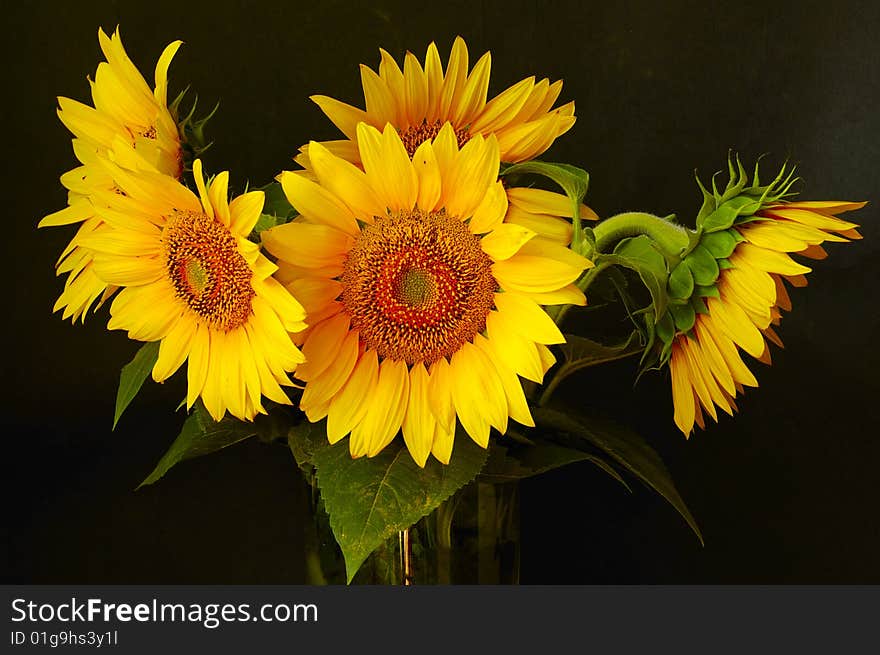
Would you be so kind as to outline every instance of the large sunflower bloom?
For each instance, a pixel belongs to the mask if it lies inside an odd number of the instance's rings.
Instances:
[[[219,421],[226,411],[241,419],[252,419],[256,413],[265,413],[260,396],[282,404],[290,402],[280,385],[292,385],[287,373],[304,360],[287,333],[305,329],[303,307],[271,276],[277,269],[248,237],[264,206],[263,191],[250,192],[228,201],[228,172],[219,173],[206,188],[199,159],[192,166],[199,197],[170,177],[151,171],[134,171],[115,164],[104,164],[121,193],[109,194],[95,208],[104,223],[83,239],[83,246],[93,251],[96,274],[108,283],[122,288],[111,305],[109,328],[126,330],[131,339],[161,342],[152,377],[159,382],[167,379],[188,359],[188,408],[200,397],[212,417]]]
[[[501,161],[513,163],[533,159],[547,150],[556,138],[570,129],[575,121],[573,101],[552,109],[562,89],[562,81],[550,83],[547,78],[536,82],[534,76],[524,79],[487,102],[491,63],[491,53],[485,53],[469,72],[468,50],[463,38],[457,37],[454,41],[445,73],[435,43],[429,45],[423,66],[412,53],[407,53],[402,71],[389,53],[382,49],[378,74],[364,64],[360,67],[366,110],[362,110],[324,95],[315,95],[311,98],[348,139],[324,143],[329,150],[355,163],[360,163],[357,145],[357,125],[362,121],[382,131],[389,122],[396,129],[409,155],[413,155],[420,144],[436,136],[444,124],[450,122],[460,148],[472,137],[495,135],[498,141]],[[307,166],[307,156],[298,160]]]
[[[820,244],[824,242],[844,242],[851,238],[860,238],[855,224],[836,218],[837,214],[861,208],[865,203],[829,201],[825,202],[775,202],[758,211],[753,219],[732,227],[731,234],[736,243],[718,277],[717,295],[703,298],[705,312],[696,314],[693,329],[687,334],[678,334],[672,344],[670,361],[675,423],[685,435],[690,435],[695,421],[701,428],[705,425],[703,411],[717,421],[716,406],[731,415],[736,408],[735,396],[747,386],[756,387],[758,382],[739,354],[740,349],[764,363],[770,363],[768,341],[782,347],[782,342],[772,327],[780,322],[781,310],[791,310],[791,302],[783,280],[795,286],[806,286],[805,274],[812,270],[791,258],[790,252],[814,259],[823,259],[827,254]]]
[[[300,173],[282,173],[282,188],[301,217],[263,233],[264,246],[279,259],[280,277],[305,306],[310,326],[302,341],[307,362],[298,368],[296,376],[307,383],[300,404],[311,422],[326,418],[328,437],[332,444],[349,434],[351,456],[376,456],[400,431],[414,460],[423,467],[429,454],[448,464],[457,420],[474,441],[486,448],[492,426],[505,433],[509,417],[525,425],[534,425],[518,376],[539,382],[554,360],[546,345],[564,342],[557,327],[540,305],[584,302],[583,294],[572,284],[591,262],[522,226],[503,222],[508,201],[498,177],[499,153],[496,137],[474,136],[461,148],[449,123],[430,141],[422,142],[411,159],[397,131],[389,124],[382,133],[364,123],[357,128],[361,170],[314,141],[309,147],[315,181]]]
[[[166,47],[155,66],[155,88],[151,90],[124,50],[118,30],[110,38],[99,28],[99,41],[106,60],[98,65],[94,81],[90,81],[94,107],[60,96],[58,118],[74,134],[73,144],[74,152],[81,165],[63,175],[60,180],[68,192],[68,207],[43,218],[40,227],[82,224],[56,264],[57,275],[68,274],[64,288],[52,311],[63,310],[62,318],[82,319],[96,300],[105,301],[116,289],[95,275],[92,252],[82,246],[82,241],[103,223],[92,207],[97,194],[113,189],[113,183],[98,161],[106,156],[114,140],[121,137],[135,149],[147,168],[177,178],[182,170],[182,151],[176,123],[167,106],[167,69],[181,42],[176,40]]]

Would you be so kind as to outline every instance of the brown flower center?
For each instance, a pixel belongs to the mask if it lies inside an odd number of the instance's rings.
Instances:
[[[238,249],[236,240],[226,227],[204,214],[190,211],[179,211],[172,214],[163,231],[162,238],[165,249],[167,272],[177,295],[188,307],[213,328],[224,331],[230,331],[246,323],[251,313],[251,302],[255,294],[251,283],[252,271]]]
[[[418,147],[424,142],[432,139],[437,136],[444,123],[438,119],[429,124],[425,118],[420,124],[408,127],[404,130],[398,130],[399,135],[410,158],[412,158]],[[455,130],[455,135],[460,149],[470,138],[469,130],[466,126]]]
[[[482,251],[479,240],[458,218],[447,215],[445,211],[424,213],[417,208],[377,218],[373,224],[365,227],[347,257],[342,278],[343,289],[342,300],[351,318],[352,329],[358,330],[362,341],[384,358],[406,361],[409,365],[421,361],[428,364],[443,357],[449,357],[483,330],[498,286],[491,273],[492,260]]]

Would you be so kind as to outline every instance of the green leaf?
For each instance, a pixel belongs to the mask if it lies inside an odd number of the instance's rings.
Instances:
[[[692,273],[694,282],[698,285],[705,286],[713,284],[717,278],[719,273],[719,269],[715,258],[706,248],[701,245],[697,245],[686,257],[685,262]]]
[[[260,429],[258,422],[267,417],[260,417],[253,423],[244,422],[227,416],[219,422],[215,422],[200,402],[186,420],[180,433],[169,449],[162,457],[152,472],[137,488],[155,483],[177,463],[211,453],[257,435]]]
[[[114,430],[119,419],[124,411],[137,394],[158,359],[159,349],[159,341],[146,343],[140,348],[131,362],[122,368],[120,376],[120,381],[117,393],[113,425]]]
[[[291,433],[291,448],[300,463],[308,462],[316,468],[318,486],[329,517],[331,528],[345,558],[348,582],[352,579],[364,560],[381,544],[394,534],[409,527],[432,511],[461,487],[473,480],[486,463],[488,452],[462,433],[456,434],[454,450],[448,466],[432,458],[421,469],[413,460],[402,440],[398,438],[375,457],[352,459],[347,440],[330,446],[324,435],[322,443],[314,436]]]
[[[572,214],[573,226],[572,249],[583,255],[584,242],[589,240],[581,227],[580,210],[580,205],[587,192],[589,185],[589,174],[581,168],[567,164],[546,162],[534,160],[511,165],[501,172],[502,176],[522,174],[537,174],[551,179],[562,188],[572,203]]]
[[[555,432],[573,439],[590,444],[604,452],[667,500],[681,515],[703,544],[703,539],[695,520],[677,491],[668,471],[659,456],[642,437],[623,427],[606,421],[586,416],[571,409],[563,412],[553,408],[535,408],[532,414],[539,426],[548,428]]]
[[[277,224],[281,224],[285,222],[295,214],[295,210],[288,200],[280,183],[276,181],[268,184],[261,188],[265,195],[265,200],[263,209],[263,213],[284,220],[279,220]]]
[[[625,341],[612,345],[606,345],[587,338],[574,335],[565,335],[566,342],[559,346],[565,360],[557,369],[552,379],[548,382],[540,401],[542,405],[548,401],[553,392],[564,379],[581,369],[624,358],[643,351],[644,347],[640,331],[634,330]]]
[[[636,272],[651,295],[654,314],[659,317],[664,313],[668,300],[667,289],[668,267],[665,257],[657,250],[650,238],[645,235],[641,235],[624,239],[618,243],[613,254],[603,254],[595,258],[597,266],[602,262],[608,262],[628,268]]]
[[[539,475],[554,469],[578,462],[587,461],[595,464],[631,492],[631,488],[615,469],[605,460],[593,454],[544,440],[539,440],[528,446],[516,444],[505,446],[497,441],[492,442],[487,463],[478,478],[480,482],[502,483],[515,481]]]
[[[679,299],[688,299],[693,292],[694,286],[694,281],[692,273],[689,267],[682,261],[672,272],[669,278],[669,292],[671,297]]]

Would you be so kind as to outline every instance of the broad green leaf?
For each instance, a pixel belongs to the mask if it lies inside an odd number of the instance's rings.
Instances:
[[[719,275],[719,270],[716,259],[706,248],[701,245],[697,245],[686,257],[685,262],[692,273],[695,284],[704,286],[713,285]]]
[[[587,338],[574,335],[565,335],[566,342],[559,346],[565,361],[557,368],[553,378],[549,381],[541,398],[541,404],[545,404],[559,384],[570,375],[581,369],[620,359],[642,352],[644,348],[639,331],[633,331],[625,341],[612,345],[606,345]]]
[[[670,296],[677,299],[686,299],[690,297],[693,292],[694,286],[694,279],[691,271],[689,267],[685,262],[681,262],[673,270],[669,278],[668,284]]]
[[[139,350],[131,362],[122,368],[120,376],[120,381],[117,393],[113,425],[114,430],[119,419],[124,411],[137,394],[158,359],[159,349],[159,341],[145,343]]]
[[[162,457],[152,472],[138,487],[155,483],[177,463],[211,453],[257,435],[261,429],[259,425],[265,417],[258,417],[256,423],[244,422],[228,416],[216,423],[200,402],[186,420],[180,433],[169,449]]]
[[[668,300],[667,289],[668,267],[665,257],[654,246],[650,238],[645,235],[640,235],[635,237],[623,239],[616,247],[613,254],[604,254],[597,257],[596,262],[597,266],[602,262],[608,262],[628,268],[636,272],[648,290],[651,296],[655,316],[660,316],[664,313]]]
[[[317,471],[317,483],[330,520],[331,527],[345,559],[349,583],[366,558],[381,544],[397,532],[408,528],[432,511],[461,487],[472,481],[483,467],[488,457],[488,451],[476,445],[464,433],[456,435],[454,450],[448,466],[430,458],[423,470],[416,465],[401,439],[397,439],[375,457],[352,459],[347,441],[332,445],[317,445],[313,439],[301,440],[311,452],[301,456],[311,461]]]
[[[535,408],[532,413],[538,426],[575,440],[566,444],[570,446],[578,442],[591,445],[607,454],[666,499],[682,516],[703,544],[703,539],[695,520],[677,491],[668,471],[659,456],[642,437],[623,427],[606,421],[586,416],[574,410],[567,409],[564,412],[554,408]]]
[[[549,178],[561,187],[572,203],[573,234],[572,239],[572,249],[582,254],[584,241],[588,240],[588,234],[581,228],[580,205],[586,195],[589,185],[589,174],[583,169],[567,164],[546,162],[533,160],[512,165],[502,170],[501,176],[524,174],[536,174]]]
[[[536,440],[533,445],[512,444],[505,446],[496,441],[491,444],[488,462],[477,478],[484,482],[501,483],[515,481],[534,476],[577,462],[586,461],[593,463],[624,486],[630,492],[629,486],[615,469],[605,460],[593,454],[544,440]]]

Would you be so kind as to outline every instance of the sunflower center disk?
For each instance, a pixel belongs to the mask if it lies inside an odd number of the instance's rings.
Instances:
[[[364,229],[348,255],[342,277],[344,305],[351,317],[352,328],[359,331],[361,340],[384,358],[406,361],[409,365],[423,360],[426,364],[451,355],[483,329],[498,286],[491,274],[492,261],[481,249],[479,240],[459,219],[447,215],[445,211],[424,213],[416,209],[379,218]]]
[[[429,124],[425,118],[421,123],[417,125],[408,127],[402,130],[398,128],[398,133],[410,158],[412,158],[419,145],[436,137],[443,125],[443,121],[437,120]],[[463,127],[455,130],[455,134],[459,149],[469,140],[471,136],[467,127]]]
[[[251,284],[252,271],[238,249],[236,241],[227,228],[204,214],[185,211],[175,213],[166,224],[162,237],[166,254],[166,267],[177,296],[186,303],[189,308],[215,329],[230,331],[244,324],[251,313],[251,300],[256,295]]]

